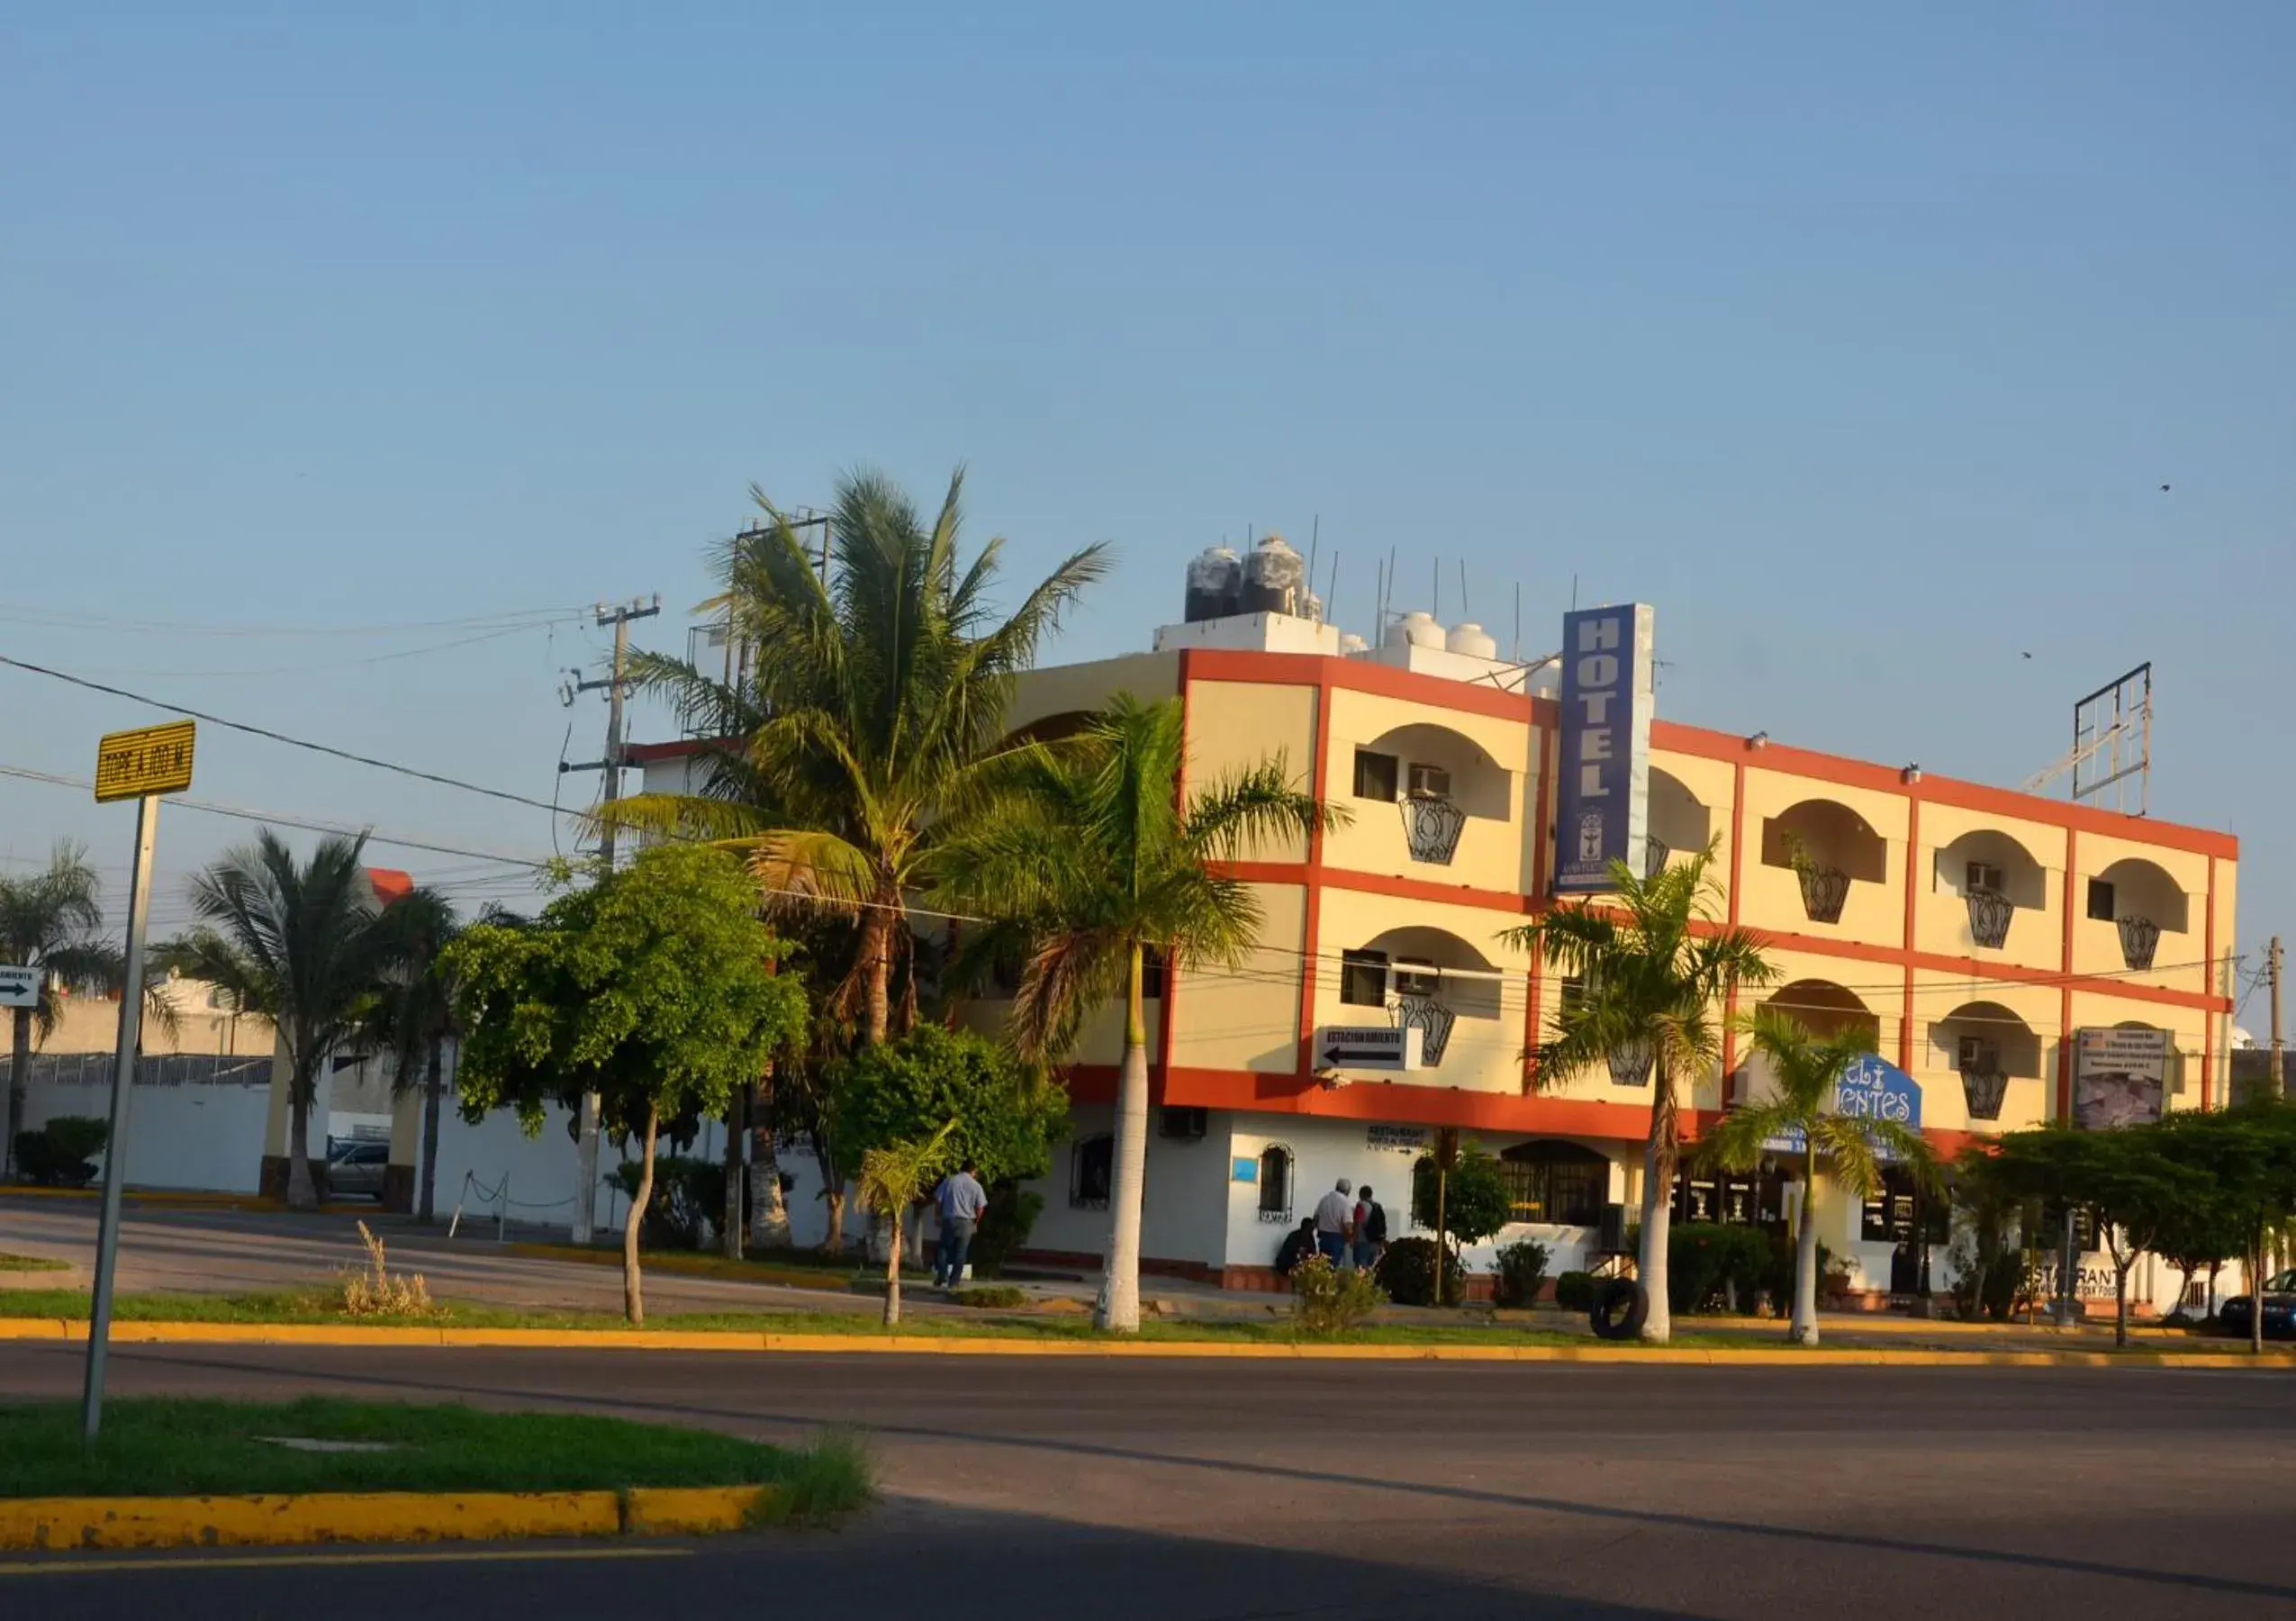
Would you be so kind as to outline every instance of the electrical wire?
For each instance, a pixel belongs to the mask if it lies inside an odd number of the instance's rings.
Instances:
[[[517,610],[444,619],[364,625],[259,624],[233,626],[203,622],[167,621],[12,607],[0,607],[0,622],[43,629],[169,634],[227,638],[391,635],[533,625],[580,620],[592,611],[588,606],[565,606]]]
[[[232,730],[353,763],[508,802],[562,814],[556,803],[475,783],[291,736],[271,729],[224,718],[1,654],[0,665],[14,668]]]

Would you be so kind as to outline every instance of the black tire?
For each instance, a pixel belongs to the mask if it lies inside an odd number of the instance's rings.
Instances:
[[[1591,1328],[1598,1338],[1614,1341],[1631,1340],[1640,1335],[1649,1314],[1649,1297],[1639,1282],[1629,1279],[1614,1279],[1601,1289],[1589,1313]]]

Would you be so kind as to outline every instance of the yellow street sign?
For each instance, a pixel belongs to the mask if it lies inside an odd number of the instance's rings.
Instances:
[[[181,792],[191,787],[196,725],[189,720],[105,735],[100,741],[95,787],[95,801],[103,802]]]

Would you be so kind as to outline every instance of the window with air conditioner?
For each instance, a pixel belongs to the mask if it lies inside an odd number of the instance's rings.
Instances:
[[[1972,861],[1966,864],[1966,889],[1970,892],[1984,892],[1997,894],[2005,892],[2002,871],[1997,865],[1979,861]]]
[[[1407,778],[1408,793],[1414,798],[1449,798],[1451,791],[1451,774],[1447,769],[1426,764],[1413,764],[1408,766]]]
[[[2001,1068],[1998,1045],[1988,1037],[1964,1035],[1957,1042],[1957,1067],[1960,1071],[1981,1073],[1996,1073]]]
[[[1397,796],[1399,762],[1397,756],[1360,748],[1355,753],[1354,795],[1360,798],[1394,801]]]
[[[1385,1008],[1387,998],[1388,960],[1386,953],[1370,950],[1350,950],[1342,953],[1341,974],[1341,1000],[1343,1004]]]
[[[1397,958],[1396,962],[1395,984],[1397,995],[1431,996],[1437,994],[1440,984],[1440,974],[1432,960],[1418,958]]]
[[[1166,1106],[1162,1109],[1160,1123],[1161,1135],[1168,1139],[1198,1140],[1207,1136],[1208,1126],[1208,1109],[1203,1107],[1187,1106]]]
[[[2111,881],[2091,878],[2087,885],[2087,916],[2091,920],[2111,921],[2117,918],[2115,885]]]

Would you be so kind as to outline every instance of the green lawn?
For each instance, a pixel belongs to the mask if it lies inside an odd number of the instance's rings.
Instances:
[[[64,1271],[71,1270],[68,1263],[43,1257],[29,1256],[0,1252],[0,1272],[23,1272]]]
[[[782,1449],[715,1433],[582,1415],[487,1412],[459,1406],[415,1406],[313,1398],[276,1404],[171,1399],[121,1399],[107,1403],[98,1445],[83,1452],[77,1403],[0,1405],[0,1497],[86,1495],[176,1495],[393,1490],[558,1490],[781,1483],[790,1486],[797,1511],[814,1517],[855,1507],[869,1495],[867,1462],[851,1439],[832,1435],[805,1449]],[[294,1450],[260,1436],[389,1444],[387,1452],[320,1453]]]

